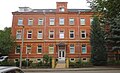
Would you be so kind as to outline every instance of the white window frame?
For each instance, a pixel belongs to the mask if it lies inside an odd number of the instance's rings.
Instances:
[[[81,47],[82,53],[82,54],[86,54],[87,52],[87,45],[86,44],[82,44],[82,49]],[[83,48],[85,51],[86,52],[83,52]]]
[[[19,53],[21,52],[18,53],[17,50],[21,50],[21,46],[20,45],[17,45],[15,49],[15,54],[21,54]],[[19,46],[19,49],[18,47]]]
[[[22,37],[22,32],[23,31],[19,30],[16,32],[16,39],[21,39]]]
[[[38,31],[37,39],[38,37],[38,39],[42,39],[43,37],[43,32],[42,31]],[[41,33],[40,34],[40,32],[41,32]]]
[[[70,18],[69,21],[69,25],[74,25],[74,18]],[[71,22],[72,22],[72,23],[71,24]]]
[[[49,54],[54,54],[54,46],[49,46]],[[51,52],[51,50],[52,50],[52,51]]]
[[[37,59],[37,62],[40,62],[43,60],[40,58]],[[39,59],[39,61],[38,60]]]
[[[75,33],[74,30],[70,30],[69,33],[69,38],[72,39],[76,38],[75,37]],[[73,37],[71,38],[71,34],[73,34]],[[74,32],[71,32],[72,31]]]
[[[76,45],[72,44],[70,46],[70,54],[74,54],[75,52],[75,46]]]
[[[90,25],[92,25],[93,18],[90,18]]]
[[[30,46],[32,45],[27,45],[26,48],[26,54],[31,54],[32,47]],[[30,50],[29,52],[27,51]],[[28,49],[28,47],[29,47],[29,48]]]
[[[49,19],[50,25],[54,25],[55,23],[55,18],[51,18]]]
[[[38,25],[43,25],[43,20],[44,19],[40,18],[38,20]]]
[[[30,34],[28,30],[27,32],[27,39],[32,39],[32,31],[30,29],[31,33]],[[29,38],[29,33],[31,36],[31,38]]]
[[[33,25],[33,19],[28,19],[28,25]]]
[[[60,39],[64,39],[64,31],[60,31],[59,33],[59,37]]]
[[[76,58],[71,58],[70,57],[70,62],[75,62],[75,59]],[[72,59],[73,59],[74,59],[73,61]]]
[[[81,37],[82,39],[86,39],[86,35],[86,31],[84,30],[81,31]],[[82,36],[83,34],[85,36],[85,37]],[[85,33],[83,33],[83,32],[84,32]]]
[[[80,18],[80,25],[85,25],[86,21],[85,18]]]
[[[59,18],[59,25],[64,25],[65,21],[65,19],[63,18]]]
[[[65,8],[64,7],[60,7],[59,10],[59,12],[65,12]]]
[[[42,47],[43,46],[39,45],[37,47],[37,54],[42,54]],[[41,53],[38,52],[39,49],[41,49]]]
[[[18,20],[18,25],[23,25],[23,20],[24,19],[20,18]]]
[[[52,29],[50,32],[49,30],[49,39],[55,39],[54,38],[54,31]],[[50,36],[53,35],[53,37],[51,38]]]

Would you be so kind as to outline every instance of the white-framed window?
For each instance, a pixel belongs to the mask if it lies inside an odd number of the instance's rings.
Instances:
[[[42,36],[42,31],[38,31],[38,37],[36,38],[41,39],[42,39],[43,35]]]
[[[22,31],[20,30],[16,32],[16,39],[21,39],[22,37]]]
[[[90,25],[92,25],[93,19],[94,18],[90,18]]]
[[[28,25],[33,25],[33,19],[28,19]]]
[[[52,39],[54,38],[54,31],[49,31],[49,38]]]
[[[37,62],[41,62],[43,60],[41,59],[37,59]]]
[[[18,62],[19,60],[20,59],[16,58],[15,57],[14,62]]]
[[[17,45],[15,50],[15,54],[20,54],[20,52],[21,46],[19,45]]]
[[[75,59],[74,58],[70,58],[70,62],[75,62]]]
[[[85,19],[84,18],[80,18],[80,25],[85,25]]]
[[[37,49],[37,53],[40,54],[42,53],[42,46],[40,45],[38,45]]]
[[[23,20],[24,19],[20,18],[18,20],[18,25],[23,25]]]
[[[86,54],[87,53],[87,49],[85,44],[83,44],[82,47],[82,54]]]
[[[86,31],[81,31],[81,38],[84,39],[86,38]]]
[[[64,12],[65,11],[64,7],[63,7],[59,8],[59,10],[60,12]]]
[[[43,25],[43,20],[44,19],[40,18],[38,20],[38,25]]]
[[[59,38],[62,39],[64,38],[64,31],[60,31],[59,34]]]
[[[54,46],[49,46],[49,54],[54,54]]]
[[[55,19],[54,18],[50,18],[49,21],[50,21],[50,25],[54,25]]]
[[[70,30],[69,35],[70,39],[73,39],[74,37],[74,31],[72,30]]]
[[[59,18],[59,23],[60,25],[64,25],[64,18]]]
[[[69,24],[72,25],[74,25],[74,18],[70,18],[69,20]]]
[[[70,54],[74,54],[75,53],[75,49],[74,44],[71,44],[70,47]]]
[[[31,46],[29,45],[27,45],[26,50],[26,54],[31,54]]]
[[[32,31],[28,31],[27,34],[27,39],[32,39]]]

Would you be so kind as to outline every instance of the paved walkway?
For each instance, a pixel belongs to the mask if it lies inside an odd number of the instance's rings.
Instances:
[[[58,71],[56,72],[63,71],[93,71],[106,70],[120,70],[120,68],[116,67],[118,68],[114,67],[93,67],[89,68],[74,68],[60,69],[21,69],[25,72],[51,72]]]

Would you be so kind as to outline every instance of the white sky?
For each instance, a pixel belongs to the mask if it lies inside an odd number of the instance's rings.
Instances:
[[[18,7],[22,7],[26,6],[31,8],[34,9],[55,9],[56,7],[56,2],[68,2],[68,8],[73,8],[77,9],[75,8],[84,9],[88,9],[89,8],[87,3],[86,0],[0,0],[0,30],[2,30],[6,27],[11,27],[12,25],[12,13],[10,12],[18,11]]]

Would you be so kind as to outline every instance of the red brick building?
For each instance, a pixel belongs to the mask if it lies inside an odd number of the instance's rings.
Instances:
[[[42,60],[42,58],[44,54],[48,54],[55,58],[56,58],[59,60],[64,60],[69,57],[70,61],[75,61],[80,58],[83,61],[89,61],[90,57],[90,43],[89,39],[90,33],[90,27],[92,19],[92,15],[93,13],[89,10],[91,9],[68,9],[67,6],[68,3],[66,2],[57,2],[56,5],[56,9],[32,9],[28,7],[19,7],[20,10],[15,12],[12,12],[13,16],[12,27],[12,34],[15,38],[16,37],[17,46],[14,51],[10,54],[10,58],[15,60],[19,60],[20,56],[20,51],[22,44],[22,31],[24,35],[22,57],[24,59],[34,60],[32,61],[36,62]]]

